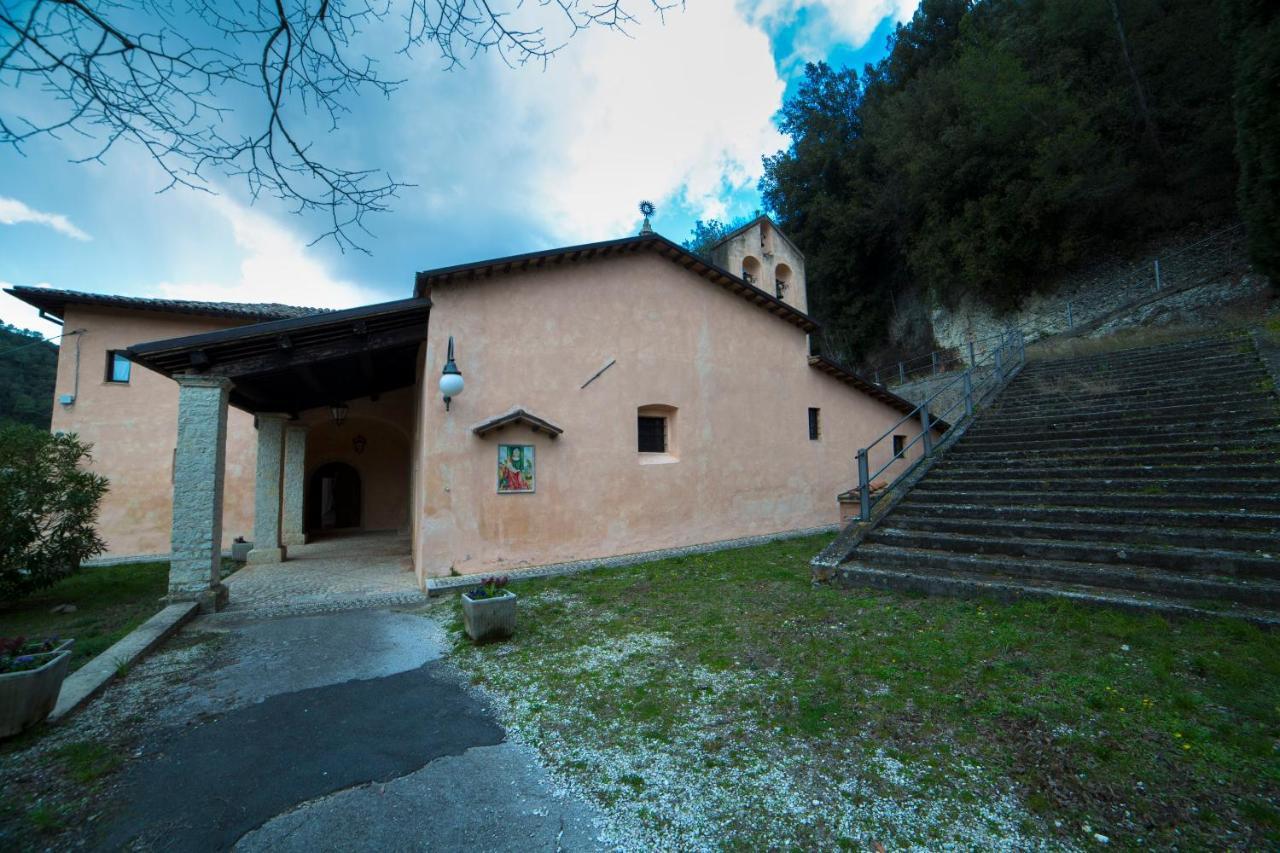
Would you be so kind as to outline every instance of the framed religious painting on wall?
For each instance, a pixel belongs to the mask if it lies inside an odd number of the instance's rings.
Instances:
[[[535,449],[533,445],[512,445],[500,444],[498,448],[497,471],[498,494],[517,493],[533,493],[535,489]]]

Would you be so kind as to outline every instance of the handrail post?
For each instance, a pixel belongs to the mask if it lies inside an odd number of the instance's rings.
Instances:
[[[935,377],[939,372],[939,360],[937,351],[933,351],[931,354],[932,368],[932,373]]]
[[[920,418],[922,430],[922,440],[924,448],[924,454],[925,458],[931,458],[933,454],[933,439],[931,433],[930,417],[928,407],[926,406],[921,406],[920,411]]]
[[[1003,383],[1004,377],[1004,371],[1002,361],[1002,348],[997,348],[995,352],[995,370],[997,385]]]
[[[860,508],[860,520],[866,522],[870,520],[871,511],[870,502],[870,483],[868,457],[868,448],[862,448],[857,451],[857,460],[859,484]]]
[[[973,413],[973,402],[972,395],[973,391],[971,371],[966,370],[964,377],[964,389],[966,417],[972,417]]]
[[[974,342],[971,338],[968,343],[969,366],[972,367],[976,366],[976,363],[974,347]]]
[[[881,381],[880,376],[879,370],[875,370],[874,379],[875,384],[884,387]]]
[[[1020,329],[1018,332],[1019,364],[1025,364],[1025,333]]]
[[[906,378],[903,362],[899,361],[898,364],[898,369],[900,384],[905,384]]]
[[[1069,300],[1066,305],[1067,313],[1067,323],[1069,329],[1073,328],[1074,324],[1073,319],[1072,304]]]
[[[1159,258],[1155,258],[1154,261],[1155,286],[1155,290],[1158,291],[1162,288],[1160,262]]]

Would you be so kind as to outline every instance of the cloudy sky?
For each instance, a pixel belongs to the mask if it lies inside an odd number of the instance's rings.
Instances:
[[[165,178],[144,153],[124,143],[112,149],[101,163],[79,164],[86,142],[72,137],[28,144],[22,154],[0,149],[0,285],[41,285],[103,293],[340,307],[409,296],[415,270],[631,234],[640,226],[635,204],[647,197],[659,206],[654,228],[677,242],[686,238],[694,220],[747,214],[758,208],[761,158],[786,146],[774,117],[810,60],[859,66],[882,56],[886,36],[915,6],[906,0],[687,0],[686,6],[659,17],[645,9],[627,37],[610,31],[584,31],[546,67],[509,68],[494,57],[477,57],[463,69],[445,70],[425,50],[407,58],[387,49],[383,71],[407,82],[388,100],[370,97],[353,105],[338,134],[323,134],[343,166],[380,168],[406,184],[388,211],[370,218],[362,244],[370,253],[339,251],[330,241],[308,246],[324,226],[266,198],[251,205],[242,182],[218,177],[208,193],[182,189],[159,193]],[[0,320],[51,334],[58,331],[23,304],[0,293]]]

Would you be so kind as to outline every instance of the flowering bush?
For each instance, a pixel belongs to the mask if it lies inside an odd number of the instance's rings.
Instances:
[[[481,578],[480,587],[470,592],[469,595],[472,599],[483,599],[496,597],[504,591],[510,579],[506,576],[493,576]]]
[[[0,673],[18,672],[38,668],[49,661],[48,653],[53,651],[58,647],[60,640],[56,637],[40,641],[30,641],[24,636],[8,638],[0,638]]]

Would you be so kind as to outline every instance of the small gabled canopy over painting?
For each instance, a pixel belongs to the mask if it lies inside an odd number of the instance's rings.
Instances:
[[[523,424],[527,426],[535,433],[546,434],[553,440],[563,433],[563,429],[544,419],[532,414],[522,407],[514,407],[506,412],[475,425],[471,429],[476,436],[483,438],[507,426]]]

